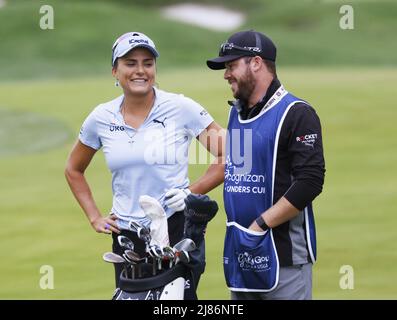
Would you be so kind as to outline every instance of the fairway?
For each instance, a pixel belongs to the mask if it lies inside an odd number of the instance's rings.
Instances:
[[[0,299],[110,299],[113,292],[113,267],[101,261],[102,253],[111,249],[111,238],[95,233],[71,194],[63,174],[66,159],[83,120],[96,105],[120,94],[120,89],[113,87],[113,79],[109,73],[108,77],[79,78],[66,80],[0,82],[0,115],[19,115],[0,118],[0,211],[3,217],[0,250],[2,254]],[[317,226],[318,248],[318,262],[314,267],[313,299],[396,299],[397,274],[394,242],[397,219],[394,215],[397,205],[397,179],[394,167],[397,160],[397,148],[395,123],[396,115],[394,95],[397,78],[397,69],[389,68],[311,68],[279,68],[279,77],[287,90],[308,101],[315,107],[322,121],[326,164],[326,177],[324,191],[314,203]],[[226,100],[232,97],[222,72],[210,72],[204,68],[162,71],[160,64],[157,81],[161,89],[182,93],[201,103],[221,125],[226,126],[228,111]],[[200,299],[228,299],[229,295],[223,276],[222,255],[225,220],[222,198],[222,187],[209,194],[221,205],[217,216],[209,225],[207,233],[207,268],[201,279],[198,295]],[[111,177],[100,151],[86,173],[98,204],[105,215],[111,208]],[[354,290],[342,290],[339,285],[341,275],[339,271],[342,265],[351,265],[354,271]],[[40,268],[44,265],[52,266],[54,271],[54,290],[40,289]],[[191,165],[189,170],[192,181],[205,171],[207,165]],[[27,117],[36,120],[27,125]]]

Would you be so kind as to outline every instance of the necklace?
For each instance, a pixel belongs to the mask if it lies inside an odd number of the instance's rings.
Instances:
[[[132,138],[134,138],[138,132],[138,128],[137,130],[136,128],[132,135],[129,132],[129,125],[128,127],[125,121],[124,110],[124,106],[122,106],[121,111],[122,119],[122,123],[124,131],[128,137],[129,138],[128,142],[132,147],[132,144],[136,141]]]
[[[135,141],[134,139],[133,141],[133,139],[138,132],[138,130],[136,130],[131,136],[128,132],[128,128],[124,128],[126,129],[124,130],[129,138],[129,139],[128,143],[132,145]]]
[[[132,126],[128,126],[125,121],[125,107],[124,102],[121,107],[120,114],[121,112],[123,123],[122,122],[124,131],[127,135],[129,139],[128,143],[132,146],[135,141],[133,138],[137,135],[140,127],[135,129],[134,127],[133,130],[135,130],[132,135],[129,132],[129,127],[131,127]],[[148,117],[152,108],[152,106],[149,111],[143,121],[141,125],[142,126]],[[152,105],[153,107],[153,104]]]

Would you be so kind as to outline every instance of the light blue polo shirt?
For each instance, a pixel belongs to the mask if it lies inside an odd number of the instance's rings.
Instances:
[[[133,219],[145,224],[149,222],[146,218],[137,201],[141,195],[148,195],[158,200],[163,206],[168,217],[175,213],[164,205],[164,193],[173,188],[185,188],[189,186],[188,171],[188,151],[191,140],[196,137],[214,121],[207,111],[199,104],[189,98],[177,94],[169,93],[155,88],[155,100],[152,110],[141,126],[137,130],[126,124],[120,111],[124,95],[96,107],[85,120],[80,131],[79,140],[85,145],[97,150],[102,148],[109,169],[112,175],[113,204],[111,210],[119,219],[119,226],[124,230],[129,220]]]

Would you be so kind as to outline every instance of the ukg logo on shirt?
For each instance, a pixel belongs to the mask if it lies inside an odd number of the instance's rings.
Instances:
[[[109,130],[112,132],[119,131],[123,131],[125,130],[124,126],[119,126],[112,122],[111,122],[109,126]]]

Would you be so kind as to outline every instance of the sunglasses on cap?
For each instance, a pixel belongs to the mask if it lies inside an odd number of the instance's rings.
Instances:
[[[262,52],[263,51],[259,48],[257,47],[244,47],[238,46],[232,43],[223,43],[221,46],[219,53],[219,57],[220,56],[231,54],[227,52],[233,50],[241,51],[249,53],[254,56]]]

